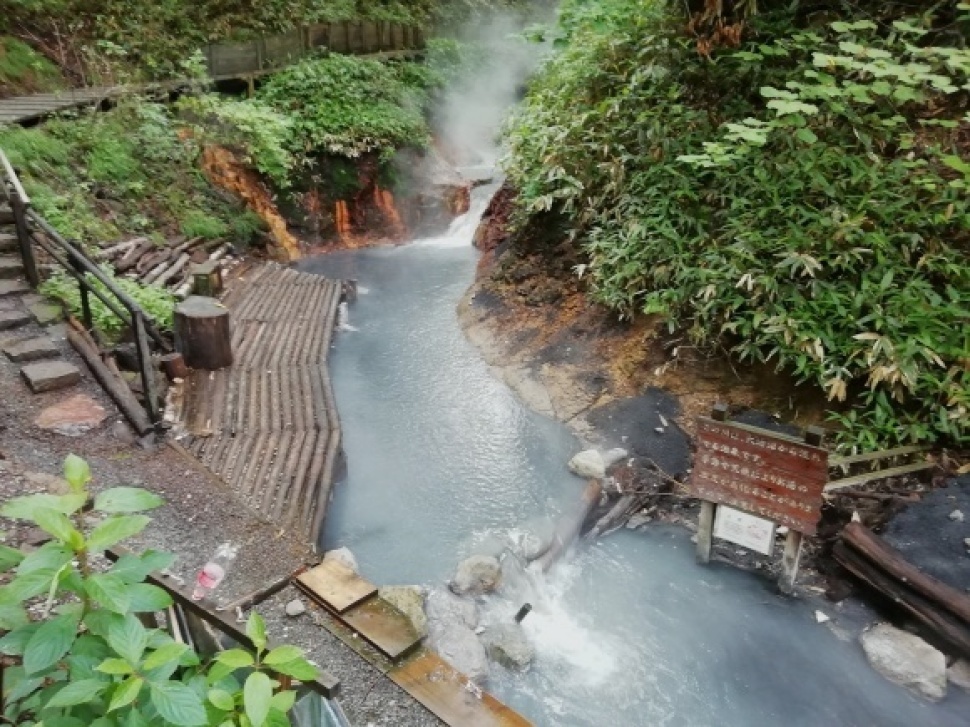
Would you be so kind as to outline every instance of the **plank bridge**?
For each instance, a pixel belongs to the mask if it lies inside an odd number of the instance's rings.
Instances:
[[[323,23],[304,26],[283,34],[260,37],[242,42],[210,44],[202,49],[209,77],[215,81],[239,79],[253,83],[255,78],[276,72],[308,56],[329,52],[385,59],[412,57],[423,52],[426,42],[423,29],[398,23],[372,21],[360,22],[347,21],[338,23]],[[0,125],[29,123],[56,113],[86,106],[98,106],[124,96],[146,92],[169,92],[187,84],[183,79],[158,83],[126,85],[100,85],[57,92],[0,99]]]
[[[232,314],[234,364],[218,371],[192,370],[175,400],[172,416],[176,421],[181,443],[206,466],[231,486],[238,497],[263,517],[299,533],[312,543],[317,541],[333,482],[335,464],[340,448],[340,427],[326,363],[342,294],[342,283],[267,263],[251,270],[232,287],[224,301]]]

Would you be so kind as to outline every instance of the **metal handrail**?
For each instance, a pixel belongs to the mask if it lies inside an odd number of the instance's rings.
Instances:
[[[147,411],[152,422],[158,424],[162,417],[154,396],[155,382],[148,339],[152,339],[162,351],[171,352],[171,346],[153,324],[151,317],[86,255],[83,251],[60,235],[47,221],[31,208],[31,203],[16,173],[5,154],[0,149],[0,184],[13,212],[18,241],[26,275],[31,285],[36,288],[40,279],[34,255],[34,246],[43,250],[77,282],[80,290],[84,326],[90,330],[94,328],[89,295],[94,295],[112,313],[132,329]],[[100,288],[87,279],[89,275],[104,287]],[[44,235],[35,234],[39,229]]]

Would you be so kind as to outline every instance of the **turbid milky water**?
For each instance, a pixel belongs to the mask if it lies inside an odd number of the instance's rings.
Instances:
[[[495,597],[482,604],[486,620],[509,619],[525,598],[536,606],[522,624],[538,650],[535,664],[527,674],[511,674],[494,665],[487,688],[538,725],[612,727],[663,725],[753,727],[782,724],[827,727],[846,725],[968,725],[970,700],[953,688],[944,702],[931,706],[886,681],[869,667],[856,641],[840,628],[840,612],[828,606],[833,623],[817,624],[810,604],[779,597],[763,579],[725,566],[697,566],[688,533],[670,526],[635,532],[622,531],[590,547],[581,546],[544,579],[519,585],[508,598]],[[356,554],[363,574],[375,583],[441,586],[461,559],[495,538],[514,538],[531,524],[570,508],[585,484],[568,473],[564,464],[580,446],[562,425],[529,412],[491,372],[460,331],[455,306],[473,279],[477,255],[469,242],[488,190],[477,190],[473,211],[444,237],[407,246],[335,253],[301,262],[302,271],[358,280],[362,293],[349,310],[331,356],[331,370],[343,429],[348,468],[329,512],[324,534],[326,547],[347,546]]]

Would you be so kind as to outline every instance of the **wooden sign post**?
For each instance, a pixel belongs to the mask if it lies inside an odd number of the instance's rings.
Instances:
[[[727,406],[717,405],[710,418],[700,417],[697,423],[697,454],[688,489],[692,495],[702,500],[697,539],[697,554],[700,562],[709,563],[714,533],[715,507],[721,504],[788,527],[779,586],[783,592],[791,593],[796,578],[803,534],[814,535],[821,515],[822,493],[828,479],[828,452],[821,447],[823,431],[810,427],[804,440],[752,426],[727,421]]]

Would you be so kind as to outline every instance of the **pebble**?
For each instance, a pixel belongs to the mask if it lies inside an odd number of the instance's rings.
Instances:
[[[830,617],[821,611],[816,609],[815,614],[815,618],[818,624],[824,623],[830,621]]]
[[[961,510],[957,509],[949,514],[949,519],[956,522],[963,522],[965,518]]]
[[[665,433],[665,428],[663,427],[656,427],[655,430],[657,433],[661,435]]]
[[[287,616],[294,617],[300,616],[306,612],[306,607],[301,599],[295,599],[285,604],[285,612]]]

